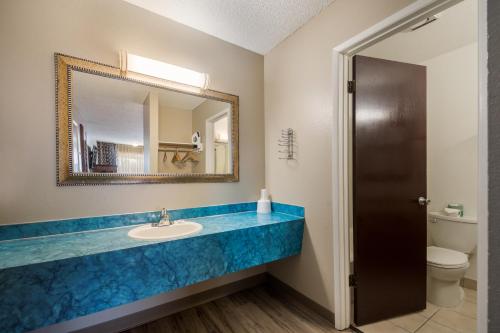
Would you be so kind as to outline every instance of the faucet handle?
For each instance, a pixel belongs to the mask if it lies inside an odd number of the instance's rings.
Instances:
[[[170,217],[170,216],[167,209],[165,208],[163,208],[161,212],[161,217],[162,221],[164,219],[169,219]]]

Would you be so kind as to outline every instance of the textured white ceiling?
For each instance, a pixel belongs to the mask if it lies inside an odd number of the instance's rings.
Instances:
[[[265,54],[331,3],[334,0],[123,0],[130,3],[224,40],[260,54]]]

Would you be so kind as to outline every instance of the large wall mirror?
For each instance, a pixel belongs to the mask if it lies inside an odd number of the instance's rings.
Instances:
[[[238,100],[237,96],[175,83],[135,73],[125,73],[118,68],[64,55],[56,54],[57,117],[58,163],[58,185],[86,185],[109,184],[186,182],[238,182]]]

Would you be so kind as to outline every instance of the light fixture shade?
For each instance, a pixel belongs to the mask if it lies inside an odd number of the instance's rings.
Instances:
[[[129,53],[123,50],[120,54],[120,66],[122,71],[130,71],[175,82],[197,87],[204,89],[208,88],[209,79],[208,74],[198,72],[185,68],[140,56]]]

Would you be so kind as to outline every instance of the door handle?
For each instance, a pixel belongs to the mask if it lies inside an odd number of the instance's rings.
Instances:
[[[419,197],[418,200],[419,205],[424,206],[428,205],[429,203],[430,205],[431,200],[427,198],[421,197]]]

